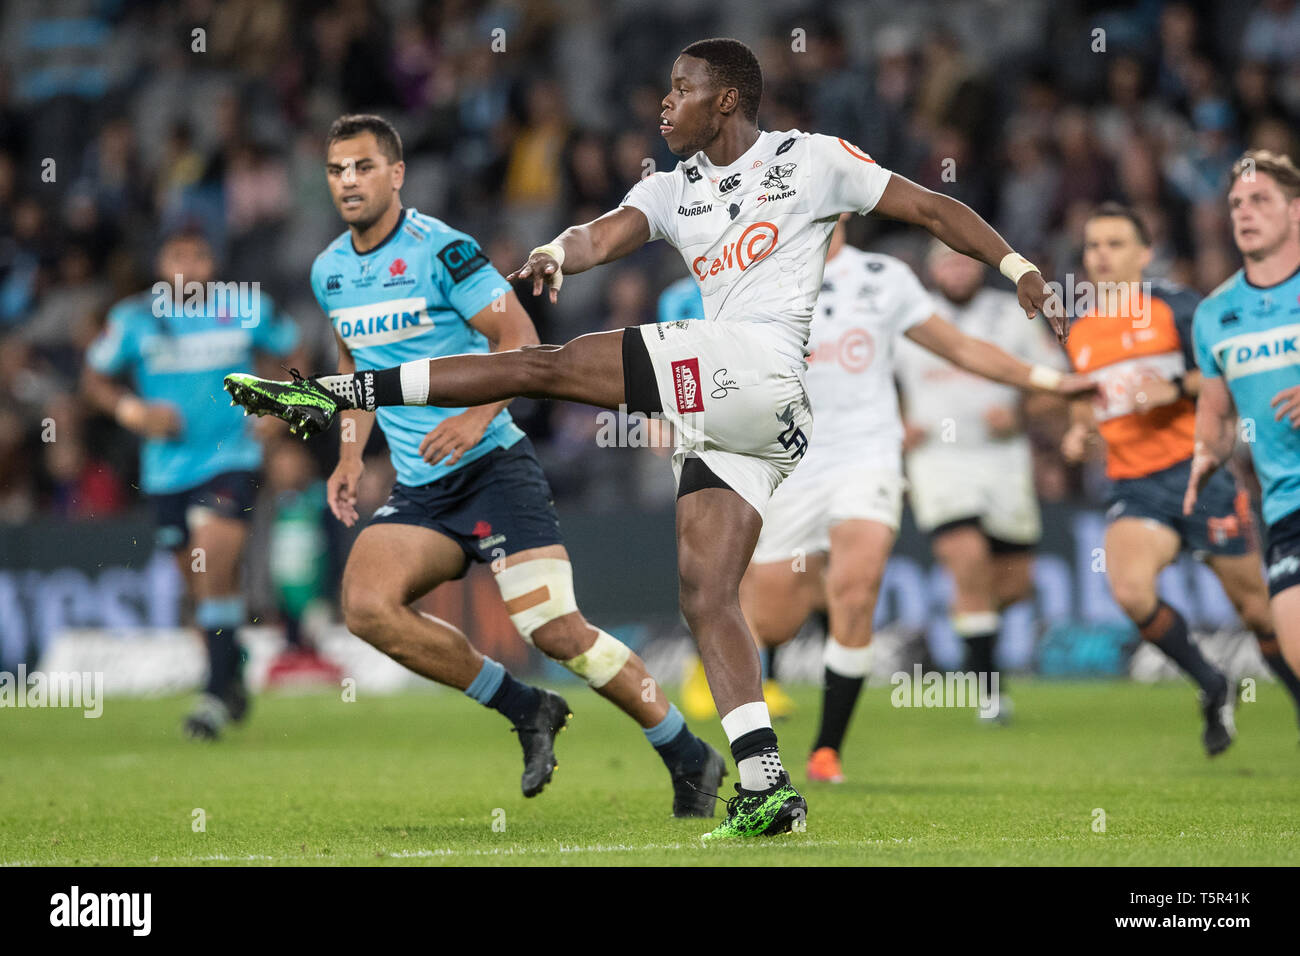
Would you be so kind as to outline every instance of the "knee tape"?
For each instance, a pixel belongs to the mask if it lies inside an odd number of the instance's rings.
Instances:
[[[509,567],[494,575],[512,622],[527,643],[533,644],[532,633],[548,622],[578,610],[573,588],[571,565],[567,560],[540,558]],[[602,630],[594,628],[597,632],[596,640],[586,652],[560,663],[595,688],[602,687],[621,671],[632,653],[627,646]]]
[[[569,660],[562,662],[565,667],[584,680],[594,689],[602,687],[615,677],[623,668],[630,656],[631,650],[626,645],[597,627],[597,637],[591,648],[582,654]]]
[[[573,587],[571,565],[567,560],[551,558],[539,558],[508,567],[494,576],[512,622],[527,643],[532,644],[532,635],[538,628],[552,620],[578,610]]]

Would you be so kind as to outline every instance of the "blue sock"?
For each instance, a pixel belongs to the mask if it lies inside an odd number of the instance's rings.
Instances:
[[[496,710],[504,715],[515,725],[521,724],[535,713],[540,703],[540,694],[536,689],[515,679],[499,662],[485,656],[482,668],[465,693],[486,706]]]
[[[196,624],[204,631],[208,657],[209,669],[205,692],[223,698],[240,676],[242,668],[242,649],[237,638],[238,628],[244,624],[246,613],[245,603],[241,597],[202,599],[196,606]]]
[[[670,771],[697,769],[707,755],[703,742],[690,731],[682,715],[675,705],[670,704],[668,713],[659,724],[644,730],[647,739],[659,754]]]

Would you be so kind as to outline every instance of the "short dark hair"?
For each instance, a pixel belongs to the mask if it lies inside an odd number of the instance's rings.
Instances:
[[[382,117],[374,114],[347,114],[339,117],[332,124],[327,135],[327,148],[336,141],[354,138],[367,132],[373,134],[381,151],[390,163],[400,162],[403,158],[403,149],[400,136],[392,124]]]
[[[1151,243],[1151,236],[1146,224],[1132,207],[1116,201],[1107,201],[1096,207],[1088,217],[1087,222],[1100,218],[1120,218],[1128,220],[1133,226],[1140,244],[1149,247]]]
[[[731,38],[711,38],[692,43],[682,50],[680,54],[700,58],[706,62],[710,79],[721,88],[734,88],[738,91],[740,112],[750,122],[756,121],[763,88],[762,70],[752,50],[746,44]]]

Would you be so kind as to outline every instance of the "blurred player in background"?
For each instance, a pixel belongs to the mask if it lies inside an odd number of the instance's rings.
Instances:
[[[676,430],[677,528],[680,604],[699,650],[740,777],[725,819],[705,840],[769,836],[804,827],[808,803],[791,784],[763,696],[759,657],[739,603],[739,584],[751,557],[769,498],[807,450],[812,418],[804,384],[804,351],[831,233],[840,212],[873,213],[922,226],[949,245],[997,266],[1017,286],[1024,317],[1032,319],[1047,306],[1062,338],[1068,327],[1040,273],[968,206],[885,171],[871,157],[843,139],[793,130],[763,132],[756,126],[763,74],[750,48],[732,38],[715,38],[690,44],[673,63],[669,91],[661,102],[660,133],[673,154],[686,157],[674,170],[652,174],[634,185],[618,208],[535,249],[512,278],[533,279],[533,294],[557,298],[566,265],[575,274],[624,256],[660,237],[676,247],[702,286],[707,320],[649,324],[581,336],[562,346],[529,347],[492,354],[416,359],[388,369],[281,382],[244,375],[229,376],[228,389],[245,406],[282,417],[310,433],[325,429],[341,409],[480,404],[523,394],[665,416]]]
[[[703,319],[705,312],[698,281],[694,277],[688,276],[669,284],[660,295],[657,308],[657,321],[661,323]],[[692,719],[703,719],[716,716],[716,711],[702,662],[694,653],[687,662],[682,692],[683,711]],[[776,645],[760,645],[763,675],[763,694],[772,719],[781,719],[791,716],[797,709],[797,703],[780,685],[776,677]],[[655,426],[661,423],[652,421],[647,425]],[[824,618],[824,612],[815,612]]]
[[[267,449],[265,473],[270,515],[267,549],[270,584],[284,632],[286,647],[271,663],[267,673],[267,687],[321,685],[337,686],[344,675],[338,665],[322,656],[315,644],[315,636],[303,625],[328,603],[331,559],[325,482],[318,475],[316,463],[303,443],[286,436]]]
[[[1092,385],[1045,366],[1031,367],[991,343],[974,338],[934,313],[934,303],[906,264],[890,256],[865,252],[845,244],[845,215],[834,230],[809,338],[808,388],[818,429],[803,463],[773,494],[751,563],[741,586],[742,607],[759,641],[773,647],[794,638],[810,612],[828,610],[821,723],[807,765],[808,780],[838,783],[844,781],[840,755],[848,726],[870,666],[873,620],[882,577],[899,528],[904,487],[901,446],[904,433],[893,376],[900,335],[969,373],[1023,388],[1036,387],[1053,394],[1069,394]],[[1008,326],[1004,311],[992,332]]]
[[[1191,473],[1196,402],[1203,381],[1193,351],[1191,320],[1198,301],[1195,293],[1164,281],[1142,281],[1152,255],[1145,225],[1131,209],[1112,202],[1099,207],[1085,224],[1083,261],[1086,277],[1096,291],[1096,308],[1077,319],[1067,350],[1076,370],[1096,380],[1100,389],[1092,404],[1077,403],[1061,450],[1068,460],[1080,461],[1095,428],[1107,446],[1107,475],[1113,483],[1105,542],[1106,573],[1116,602],[1137,627],[1143,639],[1154,644],[1198,684],[1204,721],[1203,744],[1210,757],[1229,747],[1235,734],[1231,681],[1191,642],[1183,615],[1158,596],[1157,575],[1185,549],[1210,565],[1246,626],[1255,633],[1265,651],[1276,644],[1246,497],[1225,470],[1208,485],[1194,514],[1183,515],[1183,496]],[[1272,665],[1286,666],[1274,652]]]
[[[83,388],[93,403],[112,415],[123,427],[141,437],[141,486],[156,514],[158,547],[173,550],[194,606],[194,620],[205,636],[209,667],[204,692],[183,725],[188,737],[215,739],[230,720],[241,721],[249,708],[237,631],[247,621],[247,610],[241,587],[241,563],[263,452],[244,411],[232,407],[222,389],[223,376],[256,360],[259,354],[284,359],[296,348],[298,330],[257,287],[248,293],[214,293],[215,260],[209,242],[199,231],[182,231],[165,238],[155,264],[160,282],[150,290],[122,300],[109,311],[105,329],[88,350]],[[201,298],[190,295],[194,288],[203,288]]]
[[[1245,266],[1198,305],[1194,320],[1194,338],[1202,381],[1195,422],[1195,453],[1189,471],[1182,513],[1198,515],[1213,496],[1217,468],[1229,458],[1235,441],[1237,415],[1251,430],[1250,452],[1262,487],[1266,542],[1267,587],[1277,635],[1264,628],[1255,628],[1265,660],[1300,705],[1300,580],[1300,244],[1300,172],[1289,157],[1260,150],[1247,152],[1233,167],[1228,201],[1235,242]],[[1267,621],[1260,612],[1256,620],[1263,626]]]
[[[503,400],[471,408],[407,407],[344,412],[339,463],[328,481],[328,499],[335,516],[350,528],[359,518],[356,507],[364,447],[376,419],[389,445],[398,483],[354,543],[344,573],[341,598],[348,629],[425,678],[456,688],[509,719],[524,749],[523,794],[534,797],[549,782],[556,764],[552,743],[570,715],[568,704],[557,694],[516,680],[502,664],[479,653],[456,626],[413,610],[410,603],[447,581],[463,577],[473,560],[490,565],[512,621],[524,640],[555,659],[638,722],[672,774],[674,816],[714,816],[714,802],[700,791],[716,790],[726,769],[721,756],[693,733],[629,647],[584,619],[575,602],[572,574],[549,487],[527,437],[514,423]],[[536,331],[520,302],[471,237],[400,203],[405,168],[399,134],[380,116],[357,115],[338,118],[328,134],[327,175],[333,201],[348,229],[315,260],[311,287],[337,333],[340,372],[358,374],[362,389],[373,388],[373,370],[423,356],[510,350],[537,343]]]
[[[997,672],[996,649],[1003,611],[1032,594],[1033,552],[1041,537],[1041,520],[1034,482],[1032,451],[1025,433],[1025,419],[1060,407],[1057,398],[1029,394],[963,367],[938,352],[907,342],[900,344],[895,369],[904,406],[906,467],[911,507],[919,530],[929,535],[934,556],[953,578],[950,621],[965,650],[964,670],[991,675]],[[1013,321],[1019,308],[1014,294],[985,287],[982,264],[936,243],[927,257],[927,267],[936,291],[928,307],[966,336],[999,342],[1007,351],[1042,369],[1045,382],[1066,363],[1040,326]],[[1011,700],[1002,692],[996,715],[981,710],[981,718],[1005,721],[1011,716]]]

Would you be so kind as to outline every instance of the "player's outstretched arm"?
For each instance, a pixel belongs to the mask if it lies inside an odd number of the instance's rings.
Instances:
[[[1201,490],[1216,470],[1228,460],[1234,447],[1236,434],[1235,424],[1237,416],[1234,400],[1223,379],[1217,376],[1203,376],[1197,401],[1194,454],[1183,506],[1183,514],[1191,514]]]
[[[910,328],[903,334],[933,353],[974,374],[1009,385],[1064,396],[1083,395],[1095,390],[1095,384],[1085,377],[1072,373],[1064,373],[1045,365],[1030,365],[990,342],[967,335],[951,323],[934,314],[928,319]]]
[[[621,206],[588,223],[571,226],[552,242],[534,249],[523,266],[506,277],[508,281],[533,279],[533,296],[540,295],[544,287],[548,289],[551,302],[555,302],[565,274],[575,274],[628,255],[650,240],[649,224],[644,213],[634,207]]]
[[[977,259],[999,270],[1016,284],[1018,301],[1030,320],[1040,312],[1048,318],[1062,344],[1068,336],[1069,321],[1059,300],[1048,288],[1040,272],[1021,256],[984,220],[963,202],[927,189],[895,173],[890,178],[872,212],[890,218],[920,226],[954,250]]]

